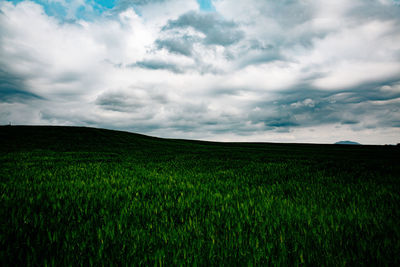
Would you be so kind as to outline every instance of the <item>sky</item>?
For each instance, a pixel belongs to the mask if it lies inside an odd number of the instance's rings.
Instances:
[[[110,0],[62,0],[10,1],[0,0],[0,124],[31,125],[73,125],[123,130],[161,137],[223,141],[326,143],[349,140],[365,144],[395,144],[400,142],[400,0],[281,0]]]

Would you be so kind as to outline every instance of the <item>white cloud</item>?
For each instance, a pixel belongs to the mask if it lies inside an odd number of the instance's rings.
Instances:
[[[313,85],[318,88],[332,90],[337,89],[341,90],[371,82],[380,82],[395,77],[399,77],[400,63],[396,62],[377,62],[355,61],[351,62],[347,61],[339,62],[329,68],[320,67],[320,71],[323,73],[324,77],[316,79]]]
[[[398,58],[400,51],[400,31],[398,31],[394,21],[373,21],[363,24],[338,30],[322,38],[314,38],[312,49],[301,48],[300,50],[287,51],[287,56],[291,57],[300,64],[310,73],[320,73],[321,77],[316,79],[313,85],[318,88],[331,90],[336,89],[344,89],[360,85],[369,82],[379,82],[393,78],[398,78],[400,73],[400,66]]]

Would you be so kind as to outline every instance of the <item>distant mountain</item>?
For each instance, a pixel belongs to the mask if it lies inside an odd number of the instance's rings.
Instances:
[[[335,144],[348,145],[360,145],[360,143],[352,141],[338,141],[340,142],[336,142]]]

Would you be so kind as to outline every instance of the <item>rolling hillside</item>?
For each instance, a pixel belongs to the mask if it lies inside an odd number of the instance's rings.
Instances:
[[[0,258],[3,266],[20,265],[209,265],[366,265],[400,265],[400,228],[398,224],[400,217],[400,148],[393,146],[359,146],[259,143],[223,143],[155,138],[126,132],[80,127],[18,126],[1,126],[0,131],[0,167],[1,209]]]

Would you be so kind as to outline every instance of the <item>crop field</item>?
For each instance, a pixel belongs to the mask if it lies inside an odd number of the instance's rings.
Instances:
[[[400,148],[396,146],[361,146],[257,143],[223,143],[162,139],[123,132],[80,127],[2,126],[0,130],[0,221],[0,257],[2,266],[85,266],[89,265],[198,266],[300,266],[340,266],[379,265],[400,266]]]

